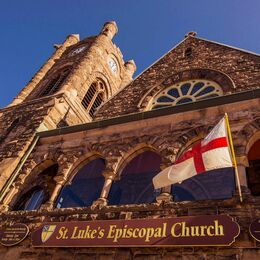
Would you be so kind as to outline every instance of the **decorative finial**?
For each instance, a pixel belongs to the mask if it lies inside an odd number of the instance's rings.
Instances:
[[[112,39],[117,32],[118,32],[118,28],[115,21],[109,21],[111,22],[106,22],[103,27],[101,33],[101,34],[105,35],[111,39]]]
[[[190,36],[195,37],[197,34],[197,32],[193,31],[189,31],[191,32],[186,33],[185,38],[189,37]]]

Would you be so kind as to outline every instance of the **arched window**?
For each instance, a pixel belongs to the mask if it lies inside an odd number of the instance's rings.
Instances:
[[[13,210],[34,210],[39,209],[41,205],[45,203],[49,198],[55,186],[55,181],[54,183],[53,179],[56,175],[58,171],[58,164],[53,164],[41,172],[33,182],[34,186],[28,191],[20,196],[20,197],[15,204],[13,208]]]
[[[260,147],[260,139],[256,141],[251,148],[248,154],[249,167],[247,169],[247,177],[248,187],[251,191],[252,195],[256,196],[260,196]]]
[[[104,183],[104,177],[102,173],[105,168],[105,160],[101,158],[96,159],[92,160],[82,167],[77,173],[73,179],[70,184],[66,185],[62,190],[58,198],[56,208],[80,207],[84,207],[89,206],[96,200],[100,197],[101,193]]]
[[[67,77],[70,72],[70,68],[67,68],[50,80],[47,84],[43,89],[39,95],[39,97],[48,96],[46,95],[51,95],[58,91],[60,87],[63,83]]]
[[[156,197],[156,192],[153,187],[152,178],[160,171],[160,167],[161,159],[159,155],[151,151],[147,151],[140,154],[131,160],[126,166],[122,172],[119,180],[114,182],[111,188],[108,199],[110,204],[115,205],[126,204],[149,203],[154,202]]]
[[[196,80],[190,80],[178,83],[171,86],[165,89],[154,97],[151,105],[152,109],[155,109],[165,107],[173,106],[182,104],[201,100],[205,99],[220,96],[224,94],[220,86],[215,82],[208,80],[203,79],[203,80],[198,79]]]
[[[181,183],[176,184],[172,185],[172,194],[175,201],[197,200],[216,199],[224,199],[231,198],[235,189],[235,177],[233,168],[225,168],[208,171],[197,175],[191,178],[187,179]],[[197,145],[203,140],[201,139],[196,139],[187,146],[178,156],[179,159],[186,152],[190,150]]]
[[[103,82],[99,80],[93,83],[92,83],[84,97],[82,101],[82,103],[83,107],[87,110],[90,116],[93,117],[96,109],[103,103],[105,96],[104,98],[105,92],[105,86]]]
[[[16,204],[14,208],[14,210],[34,210],[39,209],[42,204],[48,199],[47,195],[44,189],[44,188],[36,186],[23,195],[20,199]]]

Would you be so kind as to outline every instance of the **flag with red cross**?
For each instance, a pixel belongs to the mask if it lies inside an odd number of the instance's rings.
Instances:
[[[156,175],[153,179],[153,183],[155,188],[161,188],[172,184],[179,183],[198,174],[204,174],[208,171],[221,168],[232,167],[233,163],[231,153],[229,147],[227,127],[225,118],[220,120],[220,121],[205,138],[197,143],[189,149],[171,166],[165,169]]]

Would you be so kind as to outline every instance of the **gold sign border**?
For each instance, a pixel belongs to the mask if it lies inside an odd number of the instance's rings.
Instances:
[[[260,240],[255,237],[251,232],[251,226],[254,221],[259,220],[260,222],[260,218],[258,218],[254,220],[250,223],[249,228],[249,232],[252,237],[258,242],[260,242]]]
[[[236,238],[240,235],[241,229],[235,217],[232,217],[228,214],[218,214],[214,216],[226,216],[230,218],[231,218],[232,222],[236,224],[238,228],[238,232],[237,234],[229,244],[217,244],[211,245],[213,244],[205,245],[184,245],[186,244],[180,245],[129,245],[119,246],[118,244],[112,245],[93,245],[89,246],[83,245],[78,245],[75,247],[84,248],[112,248],[119,247],[123,248],[140,247],[144,248],[153,247],[153,248],[158,247],[162,248],[179,247],[215,247],[219,246],[223,247],[227,247],[234,243]],[[32,247],[39,248],[72,248],[76,246],[72,245],[74,246],[46,246],[42,245],[36,246],[32,245],[32,235],[31,238],[31,243]],[[176,218],[189,218],[194,216],[180,216],[178,217],[173,217]],[[213,215],[199,215],[195,217],[204,217],[211,216]],[[114,220],[98,220],[95,222],[104,221],[116,221]],[[152,218],[149,218],[145,219],[137,219],[140,220],[145,220],[154,219]],[[76,223],[81,221],[71,221],[71,223]],[[172,217],[167,217],[165,218],[160,218],[163,219],[169,219]],[[62,223],[60,222],[52,222],[54,223]],[[52,223],[51,222],[47,222],[50,223]]]

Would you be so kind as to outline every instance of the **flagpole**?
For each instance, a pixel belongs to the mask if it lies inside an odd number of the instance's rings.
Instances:
[[[243,202],[242,194],[241,189],[240,182],[239,178],[237,165],[234,149],[232,138],[229,122],[227,113],[225,113],[225,119],[227,127],[228,136],[230,147],[232,157],[233,161],[233,165],[235,169],[235,174],[237,182],[238,189],[240,200],[240,202]]]

